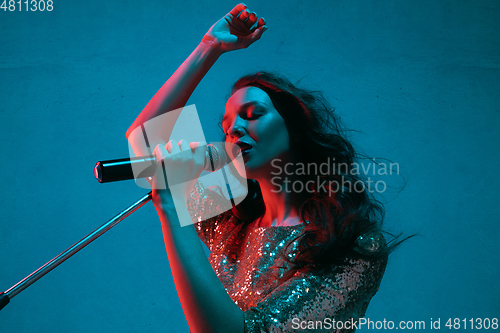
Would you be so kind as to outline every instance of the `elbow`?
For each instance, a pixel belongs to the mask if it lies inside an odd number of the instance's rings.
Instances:
[[[135,125],[133,123],[127,130],[125,134],[127,140],[129,140],[129,138],[131,134],[133,131],[137,126],[133,126]]]

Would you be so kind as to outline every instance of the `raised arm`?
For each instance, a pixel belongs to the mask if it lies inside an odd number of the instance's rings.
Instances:
[[[173,278],[186,319],[192,332],[221,332],[244,333],[243,311],[233,302],[208,261],[202,247],[193,224],[181,227],[181,222],[191,221],[186,205],[187,195],[203,169],[206,146],[171,141],[167,144],[149,142],[151,146],[156,146],[153,153],[159,163],[152,185],[153,191],[153,201],[161,222],[165,244]],[[239,4],[220,20],[214,24],[203,38],[201,43],[157,93],[134,122],[127,132],[127,138],[136,127],[164,113],[184,106],[199,82],[222,53],[247,47],[260,38],[266,28],[264,19],[258,19],[254,13],[249,12],[244,4]],[[129,140],[136,155],[145,155],[140,146]],[[164,182],[166,172],[168,183]],[[170,188],[170,183],[176,184]]]
[[[200,43],[196,48],[153,97],[126,132],[127,140],[132,131],[149,120],[167,112],[185,106],[189,98],[201,80],[220,56],[226,52],[247,47],[260,38],[262,34],[267,28],[263,18],[258,19],[254,12],[249,12],[245,4],[238,4],[226,15],[214,24],[205,35]],[[140,146],[130,142],[136,155],[146,155]]]

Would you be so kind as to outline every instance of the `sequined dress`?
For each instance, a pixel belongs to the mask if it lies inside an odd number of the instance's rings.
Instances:
[[[303,224],[292,226],[250,227],[240,223],[230,212],[223,217],[217,217],[203,220],[203,215],[211,209],[210,191],[197,184],[191,195],[189,205],[193,220],[202,221],[194,225],[200,238],[210,250],[209,260],[215,272],[233,301],[244,311],[244,333],[265,332],[354,332],[359,318],[363,317],[371,299],[378,290],[387,262],[387,258],[372,260],[361,259],[356,257],[346,258],[343,264],[335,267],[325,274],[297,273],[281,285],[278,281],[289,266],[280,253],[293,257],[297,250],[295,241],[285,253],[286,245],[303,231]],[[359,237],[357,244],[358,252],[367,252],[378,251],[385,243],[383,236],[377,233]],[[230,246],[238,248],[236,257]]]

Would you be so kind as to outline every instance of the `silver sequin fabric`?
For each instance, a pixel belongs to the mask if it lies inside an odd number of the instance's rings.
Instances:
[[[303,273],[299,272],[285,282],[278,281],[290,266],[281,254],[293,258],[296,252],[296,241],[286,250],[286,245],[303,231],[303,224],[292,226],[270,227],[252,227],[239,222],[237,218],[229,212],[221,216],[204,220],[203,215],[212,214],[217,209],[210,198],[210,191],[197,184],[192,192],[188,205],[193,221],[200,221],[194,225],[200,238],[210,250],[209,260],[213,268],[229,295],[244,313],[244,333],[269,332],[354,332],[359,318],[363,317],[371,299],[377,292],[387,264],[387,258],[368,260],[356,256],[345,258],[343,264],[334,267],[324,274]],[[357,251],[366,253],[375,252],[386,244],[382,234],[374,233],[358,238]]]

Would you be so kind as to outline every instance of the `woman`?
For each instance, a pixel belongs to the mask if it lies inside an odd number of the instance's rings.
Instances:
[[[231,157],[241,154],[245,165],[236,164],[239,173],[249,179],[249,195],[242,203],[225,213],[192,226],[180,227],[180,220],[191,219],[186,208],[175,210],[180,200],[182,205],[210,207],[210,191],[193,184],[204,168],[205,146],[193,143],[169,141],[155,145],[154,154],[160,166],[153,180],[153,201],[161,221],[168,256],[175,284],[191,332],[259,332],[324,331],[354,332],[359,318],[363,316],[370,300],[377,291],[384,272],[390,250],[379,230],[384,210],[369,194],[365,187],[352,187],[363,180],[349,171],[357,153],[343,135],[337,118],[332,114],[320,95],[296,87],[282,77],[266,73],[259,73],[238,79],[227,102],[222,126],[227,144],[240,148],[227,151]],[[128,130],[126,135],[145,122],[171,110],[183,107],[198,84],[222,53],[247,47],[259,39],[267,28],[265,20],[240,4],[212,26],[194,51],[155,95]],[[333,170],[311,174],[296,171],[301,162],[318,166],[328,159],[337,163]],[[184,184],[180,197],[174,197],[169,188],[161,189],[159,173],[165,170],[168,178]],[[203,240],[211,251],[209,263],[198,239]],[[139,145],[131,142],[136,155],[146,155]]]

